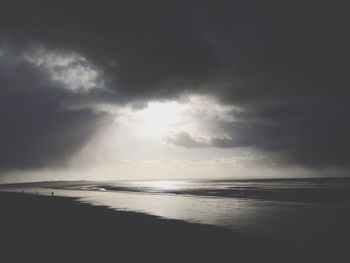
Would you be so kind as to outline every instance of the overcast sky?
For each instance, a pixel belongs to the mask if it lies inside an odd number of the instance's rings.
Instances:
[[[350,162],[349,52],[350,43],[348,7],[334,1],[152,1],[33,1],[5,0],[1,2],[0,19],[0,178],[3,182],[54,179],[138,179],[235,178],[301,176],[336,176],[348,174]]]

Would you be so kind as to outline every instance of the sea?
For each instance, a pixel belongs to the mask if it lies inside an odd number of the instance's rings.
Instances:
[[[301,178],[295,179],[234,180],[214,181],[180,181],[176,180],[171,181],[56,181],[1,185],[0,190],[22,192],[31,194],[75,197],[80,202],[96,206],[105,206],[116,210],[143,213],[156,216],[162,219],[168,219],[183,220],[188,222],[220,226],[232,231],[275,239],[309,242],[315,242],[321,239],[333,240],[337,242],[350,236],[350,178]]]

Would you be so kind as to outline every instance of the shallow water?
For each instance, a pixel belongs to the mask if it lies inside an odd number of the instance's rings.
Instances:
[[[95,183],[88,182],[77,184],[55,185],[55,188],[43,187],[25,187],[25,192],[49,195],[53,192],[58,196],[78,197],[81,202],[97,205],[102,205],[118,210],[141,212],[165,218],[176,219],[192,222],[222,226],[237,231],[278,239],[313,241],[324,238],[336,240],[350,233],[348,225],[350,218],[350,206],[345,202],[323,202],[324,198],[323,194],[325,189],[334,196],[338,196],[336,191],[347,192],[348,182],[307,181],[289,182],[285,181],[255,182],[209,182],[150,181],[146,182],[109,182]],[[292,195],[296,201],[285,200],[285,195]],[[317,197],[310,199],[318,202],[310,202],[309,195]],[[254,198],[250,197],[253,188]],[[233,191],[233,196],[226,196]],[[19,191],[18,187],[11,190]],[[240,196],[236,198],[237,190]],[[308,194],[305,200],[305,190]],[[299,195],[301,190],[304,195]],[[270,198],[264,198],[265,194]]]

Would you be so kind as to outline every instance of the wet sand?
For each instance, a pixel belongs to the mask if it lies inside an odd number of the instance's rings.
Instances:
[[[13,193],[0,193],[1,230],[1,258],[10,259],[2,262],[167,262],[312,262],[329,261],[338,262],[347,256],[341,244],[333,247],[320,247],[314,244],[297,246],[291,245],[287,242],[277,242],[247,235],[240,234],[218,227],[198,224],[194,224],[173,220],[167,220],[143,214],[111,210],[105,207],[98,207],[80,203],[75,198],[41,196]],[[343,244],[345,248],[349,244]]]

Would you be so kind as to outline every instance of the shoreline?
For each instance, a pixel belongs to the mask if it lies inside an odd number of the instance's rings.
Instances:
[[[1,225],[5,227],[1,234],[5,244],[2,249],[11,255],[15,262],[31,259],[39,261],[41,257],[54,257],[62,263],[68,258],[88,261],[94,259],[98,261],[115,257],[122,258],[122,262],[151,260],[155,262],[168,262],[173,260],[179,262],[190,260],[197,262],[215,261],[220,262],[229,258],[243,260],[243,262],[255,262],[263,259],[272,262],[284,262],[307,261],[318,256],[312,248],[305,250],[303,248],[234,232],[217,226],[190,223],[178,220],[166,219],[150,215],[134,212],[118,211],[102,206],[92,206],[88,204],[79,202],[76,198],[64,197],[56,197],[17,193],[0,192]],[[329,255],[334,259],[334,252]],[[319,258],[325,259],[326,254]],[[15,253],[20,250],[25,253]]]
[[[0,184],[0,189],[21,189],[25,190],[29,188],[53,189],[57,190],[92,191],[102,192],[100,191],[127,193],[140,193],[180,195],[186,195],[202,197],[216,197],[225,198],[250,199],[268,201],[293,202],[310,204],[343,205],[350,205],[350,178],[309,178],[305,179],[293,178],[286,178],[284,179],[271,179],[249,180],[243,181],[246,182],[279,182],[283,181],[298,182],[332,182],[331,186],[326,186],[323,184],[315,186],[313,185],[299,185],[298,187],[292,186],[288,187],[275,185],[270,187],[265,185],[254,186],[239,186],[210,189],[198,187],[181,188],[167,189],[158,188],[136,185],[110,185],[104,181],[50,181],[4,184]],[[347,185],[339,185],[338,182],[347,182]],[[230,180],[233,182],[243,182],[242,180]],[[212,182],[226,182],[222,180],[218,181],[213,180]],[[201,181],[204,183],[207,181]]]

